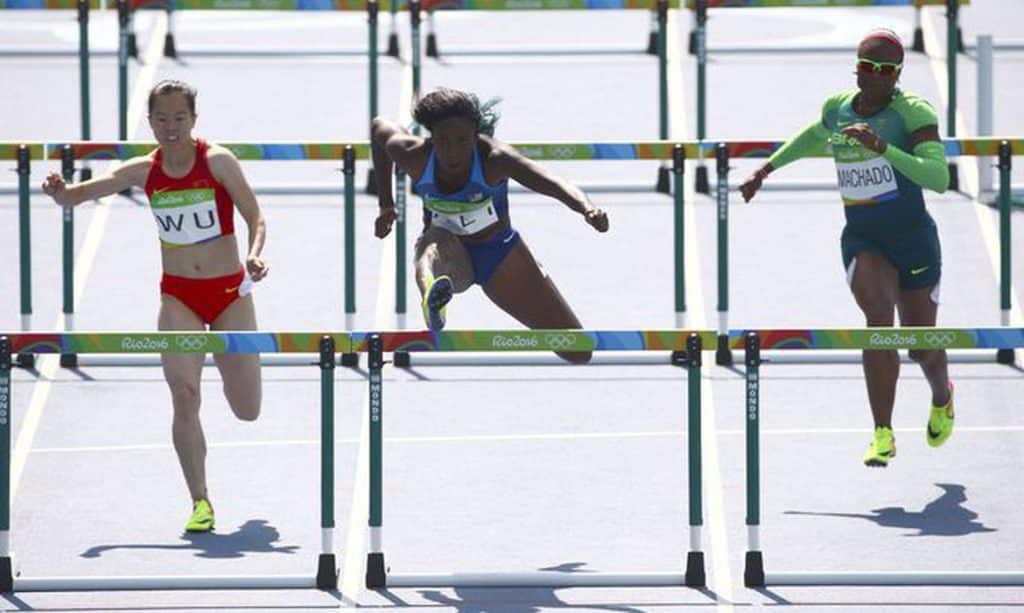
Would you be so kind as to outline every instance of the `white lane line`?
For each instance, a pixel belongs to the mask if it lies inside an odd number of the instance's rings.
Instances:
[[[733,612],[734,596],[729,545],[726,527],[724,491],[717,440],[717,420],[713,392],[713,381],[702,376],[701,387],[702,413],[702,453],[704,496],[706,503],[706,534],[710,533],[709,554],[713,571],[709,579],[709,586],[715,593],[718,612]],[[706,325],[695,213],[696,194],[693,182],[687,174],[684,181],[685,207],[685,266],[688,313],[690,328],[703,329]],[[673,139],[684,139],[687,132],[682,73],[683,66],[677,19],[682,9],[668,11],[667,32],[668,91],[670,114],[670,133]],[[691,170],[695,164],[689,163]]]
[[[944,103],[948,106],[948,80],[946,70],[946,54],[938,39],[936,26],[933,20],[933,7],[925,7],[922,11],[922,29],[926,53],[930,59],[929,64]],[[998,284],[1000,277],[1000,250],[996,215],[975,199],[971,204],[984,242],[994,276]],[[959,163],[958,168],[966,185],[965,193],[972,194],[979,194],[979,175],[977,165],[972,163]],[[1024,317],[1016,288],[1011,281],[1010,290],[1011,306],[1009,316],[1011,320],[1001,323],[1005,325],[1020,326],[1024,325]],[[968,133],[966,122],[959,106],[955,120],[958,133],[964,135]]]
[[[476,435],[454,436],[386,437],[383,443],[392,444],[503,442],[611,440],[633,439],[680,438],[687,436],[686,430],[671,430],[667,431],[525,434],[521,435]],[[163,443],[152,444],[39,448],[31,450],[33,454],[92,453],[107,453],[167,450],[172,449],[171,445]],[[759,431],[763,436],[806,436],[855,434],[859,436],[870,433],[870,428],[855,428],[795,429],[768,429]],[[282,440],[267,440],[209,443],[209,448],[251,448],[319,445],[319,439],[286,439]],[[997,426],[957,427],[956,434],[991,433],[1015,433],[1024,432],[1024,425],[1012,426]],[[717,433],[721,436],[743,436],[746,432],[741,429],[720,429]],[[353,445],[361,443],[359,438],[336,438],[337,445]],[[925,429],[919,427],[893,428],[896,433],[921,433]]]
[[[351,498],[340,590],[341,594],[341,608],[354,608],[359,606],[358,599],[365,584],[366,542],[368,529],[369,479],[369,394],[364,394],[360,404],[362,417],[357,453],[357,462]],[[395,249],[396,232],[393,231],[387,240],[383,243],[374,316],[374,328],[379,329],[388,328],[391,308],[395,300],[395,285],[390,280],[395,278],[397,267]],[[399,99],[398,118],[400,124],[407,125],[411,121],[412,95],[412,67],[410,62],[403,66]],[[404,42],[403,57],[411,57],[411,48]]]
[[[52,383],[59,370],[59,356],[48,355],[41,358],[38,364],[39,378],[34,385],[28,408],[16,440],[12,454],[10,496],[12,504],[18,490],[26,461],[52,388]],[[77,258],[74,273],[75,311],[81,299],[110,215],[109,198],[104,198],[97,203],[88,227],[81,251]],[[166,17],[164,13],[158,13],[152,36],[144,56],[147,66],[140,74],[133,91],[129,127],[129,140],[133,137],[140,120],[140,116],[156,67],[162,56],[162,48],[166,26]],[[53,330],[59,333],[65,329],[64,313],[58,312]]]

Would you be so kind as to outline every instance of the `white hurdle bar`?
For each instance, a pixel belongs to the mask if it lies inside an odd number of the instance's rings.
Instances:
[[[62,577],[14,578],[14,592],[107,591],[196,590],[271,589],[317,589],[317,580],[315,576],[291,575],[243,576],[239,575],[212,576],[183,576]]]
[[[686,578],[684,573],[661,572],[644,573],[586,572],[573,573],[552,571],[536,571],[532,572],[500,572],[430,573],[387,573],[386,587],[426,588],[469,587],[567,588],[572,587],[686,587]]]
[[[1008,571],[1003,572],[997,571],[986,572],[978,571],[903,571],[797,572],[765,573],[765,585],[784,586],[1024,586],[1024,572]]]

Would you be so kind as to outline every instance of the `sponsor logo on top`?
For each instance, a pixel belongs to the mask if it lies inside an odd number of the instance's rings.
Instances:
[[[153,352],[165,351],[169,349],[170,345],[166,337],[124,337],[121,343],[121,349],[126,351]]]
[[[492,340],[492,348],[515,349],[527,349],[539,347],[539,341],[536,337],[526,336],[516,334],[511,336],[499,335],[495,335]]]
[[[872,333],[869,339],[869,345],[873,347],[898,348],[912,348],[917,346],[918,342],[918,335],[911,333],[890,332],[888,333]]]

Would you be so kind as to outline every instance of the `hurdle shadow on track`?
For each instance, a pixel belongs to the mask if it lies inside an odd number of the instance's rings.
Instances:
[[[941,495],[918,511],[908,511],[903,507],[887,507],[872,510],[870,514],[827,512],[785,511],[786,515],[802,515],[828,517],[858,518],[871,521],[882,527],[916,530],[916,533],[907,533],[903,536],[964,536],[975,533],[994,532],[998,529],[988,527],[977,521],[978,514],[962,505],[967,501],[964,485],[937,482],[936,485],[944,491]]]
[[[196,557],[217,559],[240,558],[249,553],[279,553],[294,554],[300,547],[295,545],[281,546],[273,545],[280,540],[280,532],[265,520],[255,519],[244,522],[235,532],[224,534],[214,532],[204,533],[185,533],[179,538],[188,542],[177,544],[140,544],[100,545],[91,547],[80,555],[84,558],[97,558],[108,552],[116,550],[196,550]]]
[[[451,588],[451,594],[437,590],[417,590],[418,594],[429,602],[454,608],[457,613],[493,613],[497,611],[514,611],[518,613],[534,613],[551,608],[574,608],[579,607],[597,611],[610,611],[626,613],[643,613],[654,608],[669,608],[681,606],[716,606],[716,593],[706,588],[695,590],[709,598],[707,603],[687,602],[648,604],[633,606],[625,604],[583,604],[562,601],[556,593],[560,588],[461,587]],[[584,568],[586,562],[568,562],[554,566],[537,569],[555,573],[583,573],[594,572]],[[404,606],[409,604],[384,590],[378,592],[394,604]]]

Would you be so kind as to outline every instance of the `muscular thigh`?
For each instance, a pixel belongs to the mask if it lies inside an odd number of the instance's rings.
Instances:
[[[205,354],[162,354],[161,361],[165,378],[172,388],[183,385],[191,387],[198,391]],[[158,317],[158,329],[162,331],[204,331],[205,327],[203,323],[195,313],[174,297],[164,294],[161,298],[161,305]]]
[[[251,353],[233,353],[231,354],[214,354],[214,361],[220,371],[226,385],[230,385],[235,378],[243,378],[245,382],[258,383],[260,374],[259,370],[260,362],[259,354]],[[253,296],[249,294],[240,297],[231,303],[217,318],[211,326],[211,330],[226,331],[255,331],[257,326]]]
[[[525,242],[521,240],[505,258],[483,289],[490,299],[497,305],[529,328],[540,329],[555,329],[582,328],[580,322],[553,282],[539,266]]]
[[[427,257],[435,258],[432,268],[437,276],[447,275],[452,279],[455,293],[465,292],[474,283],[474,275],[472,263],[469,254],[458,238],[446,230],[430,225],[418,238],[415,245],[415,258],[418,262]]]

